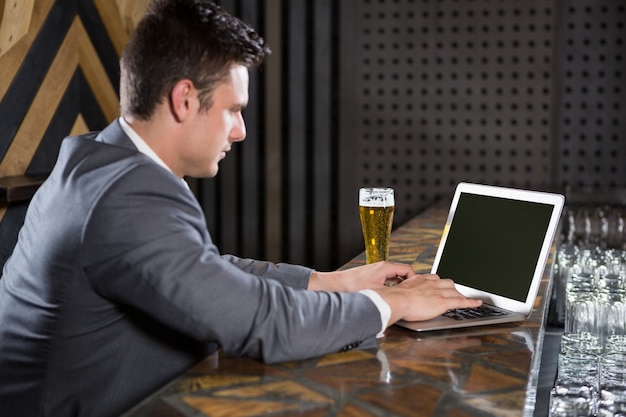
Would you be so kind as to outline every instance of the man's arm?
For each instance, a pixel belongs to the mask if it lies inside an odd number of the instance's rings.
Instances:
[[[135,308],[167,326],[202,341],[218,343],[225,351],[235,355],[245,355],[269,362],[303,359],[338,351],[347,346],[352,346],[364,340],[372,340],[382,325],[376,306],[363,294],[305,290],[283,285],[273,279],[262,279],[246,272],[222,258],[209,236],[201,209],[189,191],[184,189],[175,177],[156,167],[134,167],[130,177],[109,185],[102,200],[96,204],[90,221],[84,233],[85,241],[81,256],[85,273],[93,287],[100,295],[117,302],[122,306]]]
[[[304,266],[282,263],[275,264],[271,262],[255,260],[247,258],[240,258],[233,255],[226,254],[221,257],[243,271],[260,277],[273,279],[284,285],[305,289],[309,284],[309,279],[313,270]]]

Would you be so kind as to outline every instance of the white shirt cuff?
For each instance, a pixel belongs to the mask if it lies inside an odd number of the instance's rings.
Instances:
[[[384,332],[389,324],[389,322],[391,315],[391,309],[388,303],[376,292],[372,290],[366,289],[358,292],[368,297],[375,304],[379,311],[381,319],[382,327],[381,331],[375,336],[378,338],[384,337]]]

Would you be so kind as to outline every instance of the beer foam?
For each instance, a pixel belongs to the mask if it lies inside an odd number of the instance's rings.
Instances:
[[[389,207],[395,205],[394,196],[394,190],[391,188],[361,188],[359,192],[359,205],[366,207]]]

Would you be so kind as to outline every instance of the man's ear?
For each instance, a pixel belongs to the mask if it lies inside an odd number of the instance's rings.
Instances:
[[[197,100],[197,93],[191,80],[184,79],[177,82],[172,89],[169,97],[170,105],[173,115],[178,122],[184,121],[189,113],[194,109],[194,100]]]

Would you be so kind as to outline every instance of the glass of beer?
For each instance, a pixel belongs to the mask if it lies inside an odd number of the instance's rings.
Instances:
[[[394,199],[394,190],[391,188],[361,188],[359,192],[359,208],[361,224],[365,243],[366,259],[366,264],[387,260],[389,248],[389,243],[395,206]]]

